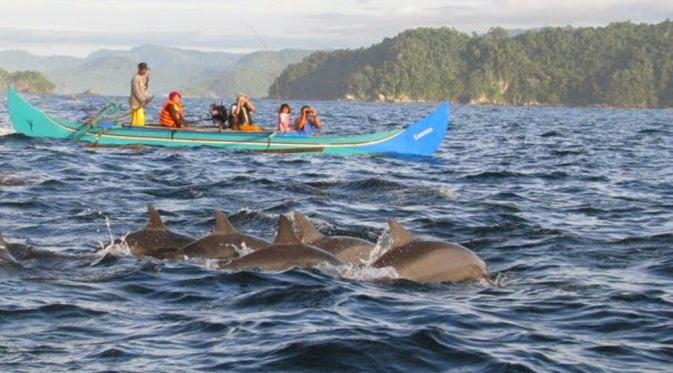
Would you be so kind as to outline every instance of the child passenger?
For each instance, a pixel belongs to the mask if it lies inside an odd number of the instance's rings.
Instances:
[[[277,129],[278,132],[286,133],[291,131],[291,109],[288,104],[284,103],[280,107],[278,114],[278,118]]]

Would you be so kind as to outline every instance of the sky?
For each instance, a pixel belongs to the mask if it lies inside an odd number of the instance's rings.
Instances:
[[[244,52],[255,50],[292,48],[313,49],[356,48],[370,45],[409,28],[449,26],[464,32],[484,32],[493,27],[500,26],[510,29],[526,29],[547,26],[600,26],[616,21],[625,21],[654,23],[673,18],[673,0],[414,0],[410,1],[394,0],[146,0],[0,0],[0,49],[19,49],[42,55],[67,55],[84,56],[97,49],[124,49],[143,44],[152,44],[193,49]]]

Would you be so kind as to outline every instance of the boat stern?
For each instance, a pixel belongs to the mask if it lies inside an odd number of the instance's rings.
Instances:
[[[422,156],[429,156],[436,152],[442,144],[450,125],[450,107],[448,102],[444,102],[439,105],[430,115],[410,125],[403,130],[395,137],[385,142],[368,147],[365,151],[376,153],[391,153]]]

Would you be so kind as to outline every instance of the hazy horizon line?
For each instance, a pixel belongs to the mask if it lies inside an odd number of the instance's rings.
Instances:
[[[317,48],[294,46],[284,46],[276,48],[268,48],[267,42],[257,47],[229,47],[223,48],[196,46],[187,46],[179,44],[171,45],[163,45],[157,42],[150,42],[122,45],[101,44],[97,46],[92,45],[86,53],[38,53],[34,48],[13,46],[9,47],[0,47],[0,52],[22,52],[38,57],[67,57],[85,59],[95,53],[103,51],[124,52],[130,52],[135,49],[147,46],[205,53],[223,53],[237,55],[247,55],[252,53],[268,51],[277,52],[288,50],[299,51],[330,51],[346,49],[355,49],[366,48],[379,43],[386,39],[395,37],[406,31],[418,29],[434,29],[449,28],[468,35],[485,35],[488,31],[481,32],[460,30],[448,25],[445,26],[423,26],[411,27],[391,35],[385,36],[378,41],[350,46],[328,46]],[[616,20],[601,24],[589,25],[552,25],[548,24],[537,26],[521,28],[511,28],[495,25],[488,29],[502,28],[508,31],[524,33],[534,31],[538,31],[550,28],[571,28],[575,29],[607,27],[612,24],[625,23],[655,25],[671,21],[671,19],[667,18],[662,20],[650,22],[646,21]],[[260,39],[260,35],[250,35],[256,39]],[[53,45],[57,49],[60,45]],[[61,46],[68,45],[64,42]],[[87,45],[75,43],[75,45]],[[0,28],[0,30],[9,28]],[[28,45],[33,43],[24,43]]]

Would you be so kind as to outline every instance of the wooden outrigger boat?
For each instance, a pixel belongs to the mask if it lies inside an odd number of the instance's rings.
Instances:
[[[102,145],[140,145],[174,147],[189,147],[206,146],[234,150],[289,153],[296,152],[316,152],[338,154],[389,153],[428,156],[435,152],[442,143],[449,126],[449,103],[443,103],[432,113],[423,119],[404,128],[381,133],[342,137],[309,137],[271,132],[261,132],[253,133],[205,128],[171,129],[157,126],[135,127],[92,121],[80,124],[51,117],[28,103],[12,86],[7,89],[7,102],[11,123],[16,132],[29,137],[62,139]]]

